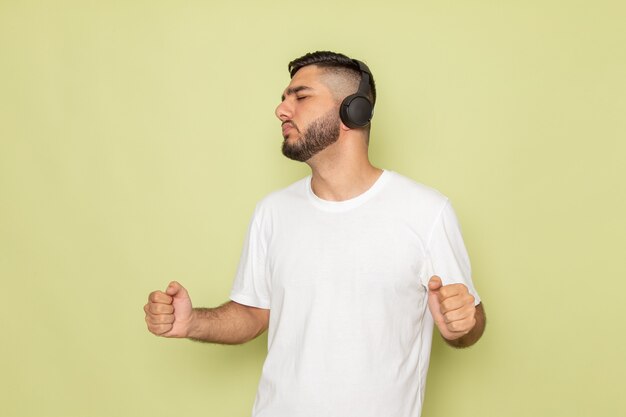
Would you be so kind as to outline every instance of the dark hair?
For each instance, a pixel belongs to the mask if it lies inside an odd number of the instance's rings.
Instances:
[[[347,70],[360,79],[362,75],[358,64],[350,58],[342,54],[328,51],[317,51],[312,53],[308,53],[292,61],[288,64],[288,68],[291,78],[295,75],[297,71],[306,66],[315,65],[322,68],[326,68],[343,70]],[[370,97],[374,105],[376,101],[376,89],[373,76],[370,72]]]

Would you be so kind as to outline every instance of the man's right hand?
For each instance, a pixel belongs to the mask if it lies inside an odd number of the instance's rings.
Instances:
[[[148,302],[144,307],[145,315],[145,319],[149,331],[158,336],[183,338],[188,336],[192,319],[193,308],[190,298],[186,289],[176,281],[172,281],[168,286],[165,292],[159,291],[154,291],[149,295]]]

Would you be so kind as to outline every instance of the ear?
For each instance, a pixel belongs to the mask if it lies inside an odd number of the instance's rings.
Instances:
[[[340,122],[340,129],[344,131],[347,131],[352,130],[342,122]]]

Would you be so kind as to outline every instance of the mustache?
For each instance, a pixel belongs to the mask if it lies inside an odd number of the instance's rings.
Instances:
[[[281,123],[281,127],[285,125],[285,124],[289,124],[291,126],[296,129],[296,131],[300,133],[300,131],[298,127],[294,122],[290,120],[286,120]]]

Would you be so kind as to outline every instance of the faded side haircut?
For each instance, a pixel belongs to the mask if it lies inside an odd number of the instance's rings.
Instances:
[[[288,68],[291,78],[302,68],[306,66],[313,65],[324,69],[349,81],[352,86],[350,94],[357,91],[362,75],[358,65],[350,58],[342,54],[328,51],[317,51],[312,53],[308,53],[292,61],[288,64]],[[376,89],[373,76],[370,72],[370,78],[368,96],[374,106],[376,101]]]

